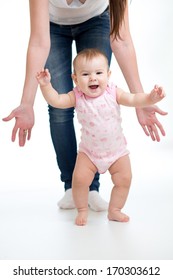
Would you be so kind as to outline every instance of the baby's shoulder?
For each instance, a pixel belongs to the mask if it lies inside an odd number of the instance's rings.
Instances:
[[[112,96],[115,98],[116,98],[117,85],[116,87],[115,83],[111,82],[107,85],[107,92]]]

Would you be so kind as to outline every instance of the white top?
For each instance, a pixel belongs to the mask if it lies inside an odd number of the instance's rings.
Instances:
[[[109,1],[107,0],[74,0],[70,1],[66,0],[49,0],[49,7],[50,21],[58,24],[67,25],[76,24],[81,23],[95,16],[97,16],[103,12],[108,7]],[[68,2],[72,2],[69,5]]]

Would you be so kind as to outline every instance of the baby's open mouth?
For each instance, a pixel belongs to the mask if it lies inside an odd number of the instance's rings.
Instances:
[[[92,85],[88,87],[92,89],[97,89],[98,87],[98,85]]]

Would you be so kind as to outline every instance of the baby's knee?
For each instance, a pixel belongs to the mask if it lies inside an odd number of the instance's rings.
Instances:
[[[123,186],[125,188],[129,188],[131,184],[132,176],[131,172],[124,172],[124,173],[118,176],[116,181],[115,184],[117,186],[121,186],[121,187]]]
[[[82,173],[78,171],[74,171],[73,174],[73,184],[82,185],[83,185],[85,179],[84,178],[83,174]]]
[[[124,186],[129,187],[131,183],[132,179],[132,174],[130,171],[125,173],[122,175],[122,181]]]

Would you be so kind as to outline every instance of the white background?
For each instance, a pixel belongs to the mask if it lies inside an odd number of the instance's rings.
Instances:
[[[128,141],[133,171],[133,180],[131,190],[125,211],[130,215],[131,221],[127,224],[108,222],[106,213],[95,213],[90,210],[88,226],[80,228],[74,225],[75,210],[65,211],[57,209],[56,203],[64,194],[63,185],[59,179],[59,174],[49,132],[49,124],[46,104],[38,90],[35,105],[36,124],[33,129],[32,138],[23,149],[18,146],[18,141],[12,143],[10,138],[14,120],[8,123],[0,122],[0,163],[1,167],[0,184],[0,260],[57,260],[74,260],[78,259],[97,260],[131,260],[167,260],[173,258],[173,222],[172,218],[173,208],[173,176],[172,172],[173,160],[173,127],[172,123],[173,115],[173,85],[172,81],[173,49],[172,15],[173,5],[171,0],[133,0],[129,9],[131,31],[137,54],[140,75],[145,91],[149,91],[156,83],[164,87],[167,97],[157,105],[168,113],[167,117],[158,116],[166,131],[166,136],[161,138],[161,143],[152,142],[150,138],[146,137],[137,121],[134,109],[130,108],[122,108],[124,132]],[[0,47],[0,79],[1,83],[0,108],[0,119],[8,115],[14,108],[18,106],[20,101],[25,73],[25,60],[29,31],[29,18],[28,1],[10,0],[1,2],[0,17],[1,40]],[[109,173],[101,175],[101,182],[100,193],[108,201],[112,186]],[[112,75],[118,86],[128,89],[114,58],[111,65]],[[78,140],[80,136],[78,124],[75,120]]]

